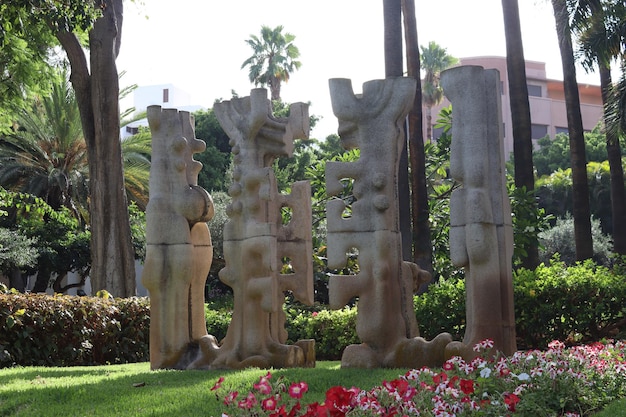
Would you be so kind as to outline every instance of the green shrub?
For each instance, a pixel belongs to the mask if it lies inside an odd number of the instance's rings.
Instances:
[[[465,281],[461,279],[451,279],[447,280],[442,280],[429,286],[428,291],[418,296],[414,296],[414,304],[418,323],[421,336],[429,340],[444,332],[448,332],[452,335],[454,340],[462,340],[465,327]]]
[[[312,312],[306,311],[295,314],[292,311],[288,316],[286,326],[289,336],[289,343],[293,343],[302,339],[315,339],[316,358],[319,360],[336,360],[340,359],[344,348],[351,344],[357,344],[361,342],[356,334],[356,323],[357,309],[354,307],[345,307],[344,309],[332,311],[333,310],[322,310],[318,312]]]
[[[205,305],[205,315],[207,326],[208,333],[216,337],[219,342],[225,337],[227,330],[232,318],[232,310],[224,308],[220,308],[219,310],[214,310],[210,309],[208,305]]]
[[[556,224],[553,228],[543,231],[539,234],[540,244],[540,249],[539,256],[541,262],[548,263],[553,256],[558,253],[561,261],[568,265],[572,265],[576,263],[574,229],[574,222],[571,214],[567,213],[565,217],[556,220]],[[610,237],[602,233],[599,220],[592,218],[591,223],[592,228],[593,250],[594,253],[593,258],[598,264],[609,266],[612,254],[612,243]]]
[[[110,299],[56,295],[52,296],[41,294],[21,294],[16,292],[0,291],[0,367],[19,365],[69,366],[124,363],[146,361],[149,357],[149,307],[148,300],[144,298]]]
[[[626,329],[624,320],[626,293],[626,278],[603,266],[598,266],[591,260],[568,267],[563,262],[555,261],[550,265],[540,265],[535,271],[521,270],[516,273],[514,283],[515,295],[516,327],[519,347],[543,348],[552,340],[560,340],[571,344],[598,341],[604,338],[619,337]]]

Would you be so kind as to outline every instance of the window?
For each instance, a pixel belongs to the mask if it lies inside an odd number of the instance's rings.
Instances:
[[[163,89],[163,103],[168,103],[169,101],[169,89]]]
[[[527,85],[528,89],[528,94],[529,96],[538,97],[542,97],[542,87],[539,85],[535,85],[529,84]]]
[[[548,126],[546,125],[532,124],[531,127],[531,135],[532,139],[540,139],[548,135]]]
[[[138,133],[139,129],[140,128],[136,127],[126,126],[126,132],[132,135],[134,135]]]
[[[558,134],[562,134],[569,135],[569,131],[567,127],[555,127],[555,133]]]

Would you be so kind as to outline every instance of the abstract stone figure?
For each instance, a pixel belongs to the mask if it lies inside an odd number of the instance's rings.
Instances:
[[[463,342],[453,342],[446,349],[447,356],[457,355],[469,359],[474,358],[473,346],[484,339],[493,339],[494,349],[509,355],[516,351],[512,274],[513,237],[510,206],[506,190],[501,110],[500,78],[497,70],[486,70],[477,66],[461,66],[442,72],[441,81],[445,94],[453,104],[453,113],[450,175],[464,185],[452,193],[450,203],[450,216],[451,220],[450,239],[451,261],[457,266],[465,266],[466,294],[466,330]]]
[[[399,158],[404,144],[403,123],[413,101],[416,80],[408,78],[391,78],[384,80],[369,81],[363,85],[363,95],[355,96],[349,79],[330,79],[330,88],[333,111],[339,120],[339,134],[345,149],[360,148],[360,160],[350,163],[326,162],[326,183],[328,196],[336,196],[342,192],[344,179],[353,179],[353,193],[356,200],[351,206],[351,216],[344,216],[346,206],[342,199],[333,199],[327,203],[327,221],[328,267],[334,269],[340,269],[346,266],[348,252],[358,251],[359,274],[350,276],[332,275],[329,282],[330,307],[334,309],[341,308],[354,297],[358,297],[357,332],[362,344],[347,346],[342,357],[342,367],[406,367],[437,366],[443,363],[445,346],[452,340],[450,335],[442,334],[430,342],[418,337],[418,329],[413,307],[413,289],[419,286],[423,272],[414,264],[403,261],[399,228],[397,175]]]
[[[265,89],[254,89],[249,97],[238,98],[215,104],[214,111],[222,127],[229,136],[234,156],[233,183],[229,190],[232,200],[227,213],[230,218],[224,228],[224,255],[226,266],[220,272],[220,279],[233,289],[234,297],[233,317],[226,336],[219,347],[213,337],[207,336],[200,341],[201,355],[189,366],[195,368],[221,368],[314,366],[315,359],[312,341],[302,341],[294,345],[285,345],[287,334],[284,328],[285,317],[282,309],[285,291],[291,290],[296,298],[307,304],[313,304],[313,293],[310,186],[308,182],[293,183],[291,195],[283,195],[278,192],[274,173],[271,166],[275,157],[292,155],[294,138],[308,138],[308,110],[306,105],[299,103],[291,105],[289,119],[277,119],[272,116],[271,105]],[[284,226],[281,214],[282,207],[291,208],[291,220]],[[293,269],[293,274],[282,274],[281,270],[287,261]]]
[[[145,264],[142,277],[143,285],[148,289],[151,301],[150,350],[151,369],[185,367],[185,357],[189,344],[207,335],[204,311],[204,287],[211,264],[213,249],[207,223],[213,216],[213,203],[210,195],[202,188],[197,185],[197,177],[202,165],[191,156],[206,149],[205,142],[195,138],[192,118],[189,113],[172,109],[163,109],[159,106],[149,106],[147,114],[152,135],[152,154],[150,176],[150,198],[146,210],[146,237],[147,243]]]

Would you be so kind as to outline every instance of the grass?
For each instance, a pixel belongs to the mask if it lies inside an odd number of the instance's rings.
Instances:
[[[0,370],[0,416],[72,417],[85,416],[221,416],[224,407],[210,389],[221,375],[227,379],[222,386],[222,394],[232,390],[248,391],[267,370],[251,369],[239,371],[150,371],[148,362],[136,364],[84,367],[51,368],[47,367],[19,367]],[[368,389],[379,384],[384,380],[394,379],[407,370],[397,369],[365,370],[355,369],[340,369],[339,362],[317,362],[317,368],[272,370],[272,380],[284,375],[290,382],[306,381],[309,385],[309,391],[303,398],[303,403],[322,401],[328,388],[335,385],[354,386]]]
[[[84,367],[51,368],[47,367],[17,367],[0,370],[0,416],[60,416],[64,417],[93,416],[220,416],[223,409],[221,402],[210,389],[221,375],[225,377],[221,394],[234,390],[246,392],[268,371],[256,369],[237,371],[150,371],[148,362],[136,364]],[[391,380],[404,373],[404,369],[378,369],[374,370],[340,369],[339,362],[321,362],[313,369],[294,369],[272,370],[272,382],[282,376],[291,382],[306,381],[310,391],[303,397],[303,404],[324,400],[325,391],[333,385],[352,386],[367,389],[380,384],[384,380]],[[626,417],[626,398],[612,404],[596,417]]]

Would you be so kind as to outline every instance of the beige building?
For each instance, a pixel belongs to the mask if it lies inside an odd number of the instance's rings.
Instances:
[[[568,133],[563,86],[562,80],[551,80],[546,77],[545,63],[533,61],[526,61],[526,70],[531,116],[533,143],[546,136],[554,137],[558,133]],[[504,145],[505,155],[507,159],[513,150],[513,140],[506,57],[482,57],[460,58],[460,65],[478,65],[487,69],[496,68],[500,73],[502,92],[502,113],[505,141]],[[591,131],[602,118],[603,110],[600,85],[579,84],[580,100],[584,131]],[[449,105],[449,101],[445,100],[432,111],[434,125],[440,109]],[[436,138],[440,132],[435,129],[432,135]]]

